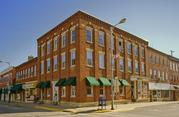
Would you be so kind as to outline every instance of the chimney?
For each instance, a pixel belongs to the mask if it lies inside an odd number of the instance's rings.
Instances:
[[[33,59],[34,58],[31,54],[31,56],[28,56],[28,61]]]

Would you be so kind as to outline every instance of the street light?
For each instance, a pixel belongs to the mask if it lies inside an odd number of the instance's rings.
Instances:
[[[112,64],[114,57],[113,56],[113,52],[112,43],[111,44],[111,48],[110,46],[111,50],[111,78],[112,76],[111,80],[112,78],[111,82],[112,80],[111,85],[112,98],[111,103],[111,110],[114,110],[114,82],[113,69],[113,62]],[[113,36],[113,32],[114,28],[118,25],[126,22],[126,18],[121,19],[117,24],[116,24],[110,27],[110,36],[111,42],[112,42]]]

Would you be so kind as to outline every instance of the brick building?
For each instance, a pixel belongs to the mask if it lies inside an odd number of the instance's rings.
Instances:
[[[7,101],[9,101],[9,97],[10,91],[11,86],[15,83],[15,68],[14,67],[10,67],[10,68],[4,70],[0,72],[0,100]]]
[[[149,59],[149,68],[150,80],[149,84],[150,96],[151,101],[164,100],[176,100],[178,97],[178,89],[179,87],[177,86],[179,83],[179,59],[176,58],[162,52],[150,47],[148,47]]]
[[[93,102],[98,101],[100,96],[104,96],[107,100],[111,100],[111,89],[110,85],[111,75],[111,63],[113,64],[114,74],[116,80],[115,87],[116,93],[115,100],[131,100],[131,97],[137,100],[148,100],[148,74],[147,54],[147,50],[148,42],[140,38],[122,30],[115,28],[114,31],[113,39],[110,39],[110,30],[111,24],[105,22],[100,20],[95,17],[81,11],[79,11],[73,15],[42,36],[37,40],[38,44],[38,61],[39,71],[38,76],[40,84],[51,82],[51,86],[46,87],[40,86],[39,95],[44,100],[52,101],[69,102]],[[113,54],[120,54],[120,57],[110,62],[110,48],[114,48]]]
[[[13,97],[14,97],[12,101],[26,101],[24,102],[34,101],[35,96],[36,98],[37,92],[36,86],[37,84],[37,56],[36,58],[30,57],[29,56],[28,61],[27,61],[15,67],[16,71],[16,78],[15,85],[11,88],[12,92],[11,90]]]

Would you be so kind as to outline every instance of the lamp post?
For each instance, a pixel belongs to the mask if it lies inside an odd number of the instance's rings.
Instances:
[[[113,32],[114,28],[118,25],[126,22],[126,18],[121,19],[117,24],[116,24],[110,27],[110,37],[111,41],[110,39],[111,43],[110,42],[111,46],[110,44],[111,48],[110,46],[111,52],[111,82],[112,80],[111,85],[112,99],[111,102],[111,110],[114,110],[114,82],[113,69],[113,60],[114,58],[113,53],[112,42],[113,36]]]
[[[8,64],[8,68],[10,68],[11,64],[10,66],[10,62],[5,61],[1,61],[0,59],[0,63],[4,63]],[[10,103],[11,94],[9,92],[9,101]],[[10,80],[10,74],[8,72],[9,78]],[[4,95],[4,102],[5,100],[5,93]],[[10,85],[8,82],[8,87]]]

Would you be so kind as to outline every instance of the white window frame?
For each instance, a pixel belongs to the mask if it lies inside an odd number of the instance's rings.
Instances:
[[[100,97],[104,97],[105,95],[105,87],[103,86],[101,87],[99,87],[99,91]],[[103,90],[103,94],[100,94],[100,90]]]
[[[93,28],[88,26],[86,28],[86,42],[91,43],[93,43]],[[90,31],[91,37],[90,42],[87,38],[87,31]]]
[[[44,55],[44,48],[45,44],[42,44],[41,49],[41,57],[45,56]]]
[[[105,40],[104,42],[105,38],[105,34],[104,31],[99,31],[98,44],[103,47],[104,47],[104,46]],[[104,37],[102,39],[102,44],[101,41],[100,43],[101,39],[100,37]]]
[[[58,60],[57,55],[53,57],[53,67],[54,71],[57,71],[58,69]],[[56,65],[55,63],[56,60]]]
[[[51,41],[50,39],[47,43],[47,54],[50,54],[51,50]]]
[[[61,97],[66,97],[66,87],[64,85],[61,89]]]
[[[74,48],[70,50],[70,63],[71,67],[74,67],[76,64],[76,48]],[[74,54],[74,59],[73,57]]]
[[[119,50],[120,52],[124,52],[124,43],[122,42],[124,42],[122,38],[119,38],[118,45],[119,46]],[[119,42],[121,42],[121,46],[120,47]]]
[[[47,60],[47,64],[46,62],[47,66],[47,72],[48,74],[51,70],[50,65],[51,67],[51,62],[49,57]],[[49,67],[48,65],[49,62]]]
[[[71,97],[76,97],[76,86],[71,86]]]
[[[68,31],[66,31],[62,33],[61,36],[61,48],[64,48],[66,45],[67,40],[66,33]]]
[[[88,91],[87,93],[87,97],[92,97],[93,95],[93,86],[87,86],[86,88],[86,92],[88,89],[89,88],[91,88],[91,94],[88,94]]]
[[[64,70],[66,66],[66,53],[64,51],[61,55],[61,69]]]
[[[139,62],[135,60],[135,72],[136,74],[139,74]],[[136,68],[136,67],[138,67]],[[137,65],[137,66],[136,66]],[[137,70],[136,70],[137,69]]]
[[[125,67],[124,63],[125,65],[124,57],[120,57],[119,62],[119,68],[121,72],[124,72],[124,65]],[[123,61],[122,70],[121,67],[121,61],[120,63],[121,59]]]
[[[87,64],[86,65],[90,67],[93,67],[93,49],[87,48],[86,49],[86,60]],[[89,61],[91,61],[91,65],[89,64],[88,63],[88,59],[92,59]],[[88,55],[88,52],[92,53],[91,54],[91,56]],[[90,57],[92,58],[87,58]]]
[[[76,37],[76,27],[74,25],[71,29],[70,27],[70,44],[75,43]],[[73,41],[73,35],[72,35],[74,30],[75,34],[75,37]]]
[[[105,52],[101,51],[99,51],[99,68],[101,69],[105,69]],[[102,60],[101,61],[101,59],[102,59]]]
[[[58,37],[60,36],[56,35],[58,36],[55,36],[53,41],[54,43],[54,50],[55,52],[58,48]]]
[[[132,43],[131,42],[127,42],[127,52],[130,56],[132,54]],[[130,44],[131,46],[129,46]],[[129,47],[130,47],[130,48],[129,49]],[[130,50],[130,51],[129,52],[129,50]]]
[[[142,71],[141,69],[143,75],[146,75],[145,63],[143,62],[141,62],[141,67]]]
[[[132,60],[128,58],[128,72],[131,73],[132,73]],[[130,63],[131,68],[131,71],[129,71],[129,61],[131,64]]]

